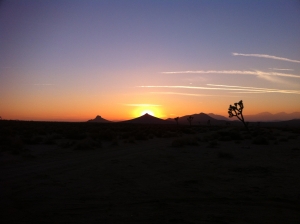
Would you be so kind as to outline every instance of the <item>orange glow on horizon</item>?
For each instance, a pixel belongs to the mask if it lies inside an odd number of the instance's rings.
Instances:
[[[161,111],[159,107],[152,106],[150,105],[151,106],[138,107],[132,111],[132,118],[140,117],[141,116],[147,113],[152,116],[159,117],[157,118],[161,118],[163,117]]]
[[[145,110],[140,114],[143,115],[148,114],[152,116],[156,116],[155,115],[151,110]]]

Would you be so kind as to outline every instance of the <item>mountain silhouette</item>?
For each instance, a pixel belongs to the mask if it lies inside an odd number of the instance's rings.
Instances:
[[[186,115],[181,117],[180,116],[178,121],[180,125],[181,124],[185,125],[189,124],[188,120],[186,119],[190,116],[194,117],[193,118],[192,123],[192,125],[199,125],[199,121],[201,125],[208,124],[208,122],[213,125],[216,125],[223,124],[228,121],[228,119],[224,120],[223,119],[221,120],[216,119],[206,114],[201,112],[202,113],[190,115]],[[175,122],[174,118],[168,118],[167,121],[170,121]],[[223,116],[218,115],[221,117]]]
[[[228,118],[221,115],[214,114],[212,113],[208,113],[207,115],[213,118],[218,120],[222,120],[229,121],[229,119]]]
[[[112,121],[109,121],[105,119],[104,120],[101,116],[97,115],[94,119],[89,120],[86,122],[94,122],[105,123],[109,123]]]
[[[139,124],[168,124],[169,122],[165,120],[158,118],[148,114],[147,112],[146,114],[145,114],[141,116],[130,120],[122,121],[122,123],[126,123]]]
[[[282,112],[274,114],[267,112],[263,112],[258,114],[252,115],[244,115],[246,121],[256,122],[258,121],[265,122],[280,121],[284,121],[296,119],[300,119],[300,112],[296,112],[288,114],[289,113]]]

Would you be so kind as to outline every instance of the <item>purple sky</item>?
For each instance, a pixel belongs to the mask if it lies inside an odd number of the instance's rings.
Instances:
[[[7,119],[58,120],[83,120],[91,118],[98,114],[107,119],[127,119],[135,116],[143,110],[152,110],[156,116],[165,118],[203,112],[210,112],[226,115],[228,105],[243,99],[245,104],[245,113],[251,114],[266,111],[274,113],[282,111],[291,112],[300,111],[300,25],[300,0],[226,1],[211,0],[196,1],[156,0],[146,1],[96,1],[54,0],[48,1],[32,0],[3,1],[0,5],[0,116]]]

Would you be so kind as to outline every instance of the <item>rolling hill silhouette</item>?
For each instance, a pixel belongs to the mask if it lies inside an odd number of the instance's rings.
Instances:
[[[231,120],[227,118],[229,117],[225,117],[221,115],[219,115],[212,113],[208,113],[207,115],[217,120],[218,120],[230,121]]]
[[[286,121],[296,119],[300,119],[300,112],[289,113],[282,112],[274,114],[267,112],[263,112],[258,114],[252,115],[244,115],[245,119],[245,120],[250,121],[259,121],[264,122],[281,121]]]
[[[192,121],[192,124],[195,125],[199,125],[199,121],[201,125],[202,124],[207,124],[209,120],[211,122],[209,123],[215,125],[219,124],[223,124],[228,121],[228,119],[224,120],[220,120],[213,118],[210,116],[206,114],[201,112],[202,113],[190,115],[186,115],[181,117],[179,117],[179,124],[185,124],[183,125],[189,124],[188,120],[186,119],[190,116],[194,117]],[[168,118],[167,121],[170,121],[175,122],[174,119],[170,118]]]
[[[148,114],[147,112],[146,114],[145,114],[141,116],[130,120],[122,121],[122,123],[140,124],[169,124],[170,122],[153,116]]]
[[[86,121],[88,122],[92,122],[107,123],[111,123],[111,121],[107,120],[102,118],[102,117],[98,115],[93,119]]]

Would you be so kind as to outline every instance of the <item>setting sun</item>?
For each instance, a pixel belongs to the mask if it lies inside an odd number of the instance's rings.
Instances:
[[[141,115],[148,114],[154,116],[155,116],[153,112],[150,110],[146,110],[142,111]]]
[[[152,116],[154,116],[160,118],[164,117],[161,110],[160,105],[152,104],[127,104],[127,106],[132,106],[136,107],[132,112],[132,116],[133,118],[137,117],[142,116],[147,113]]]

